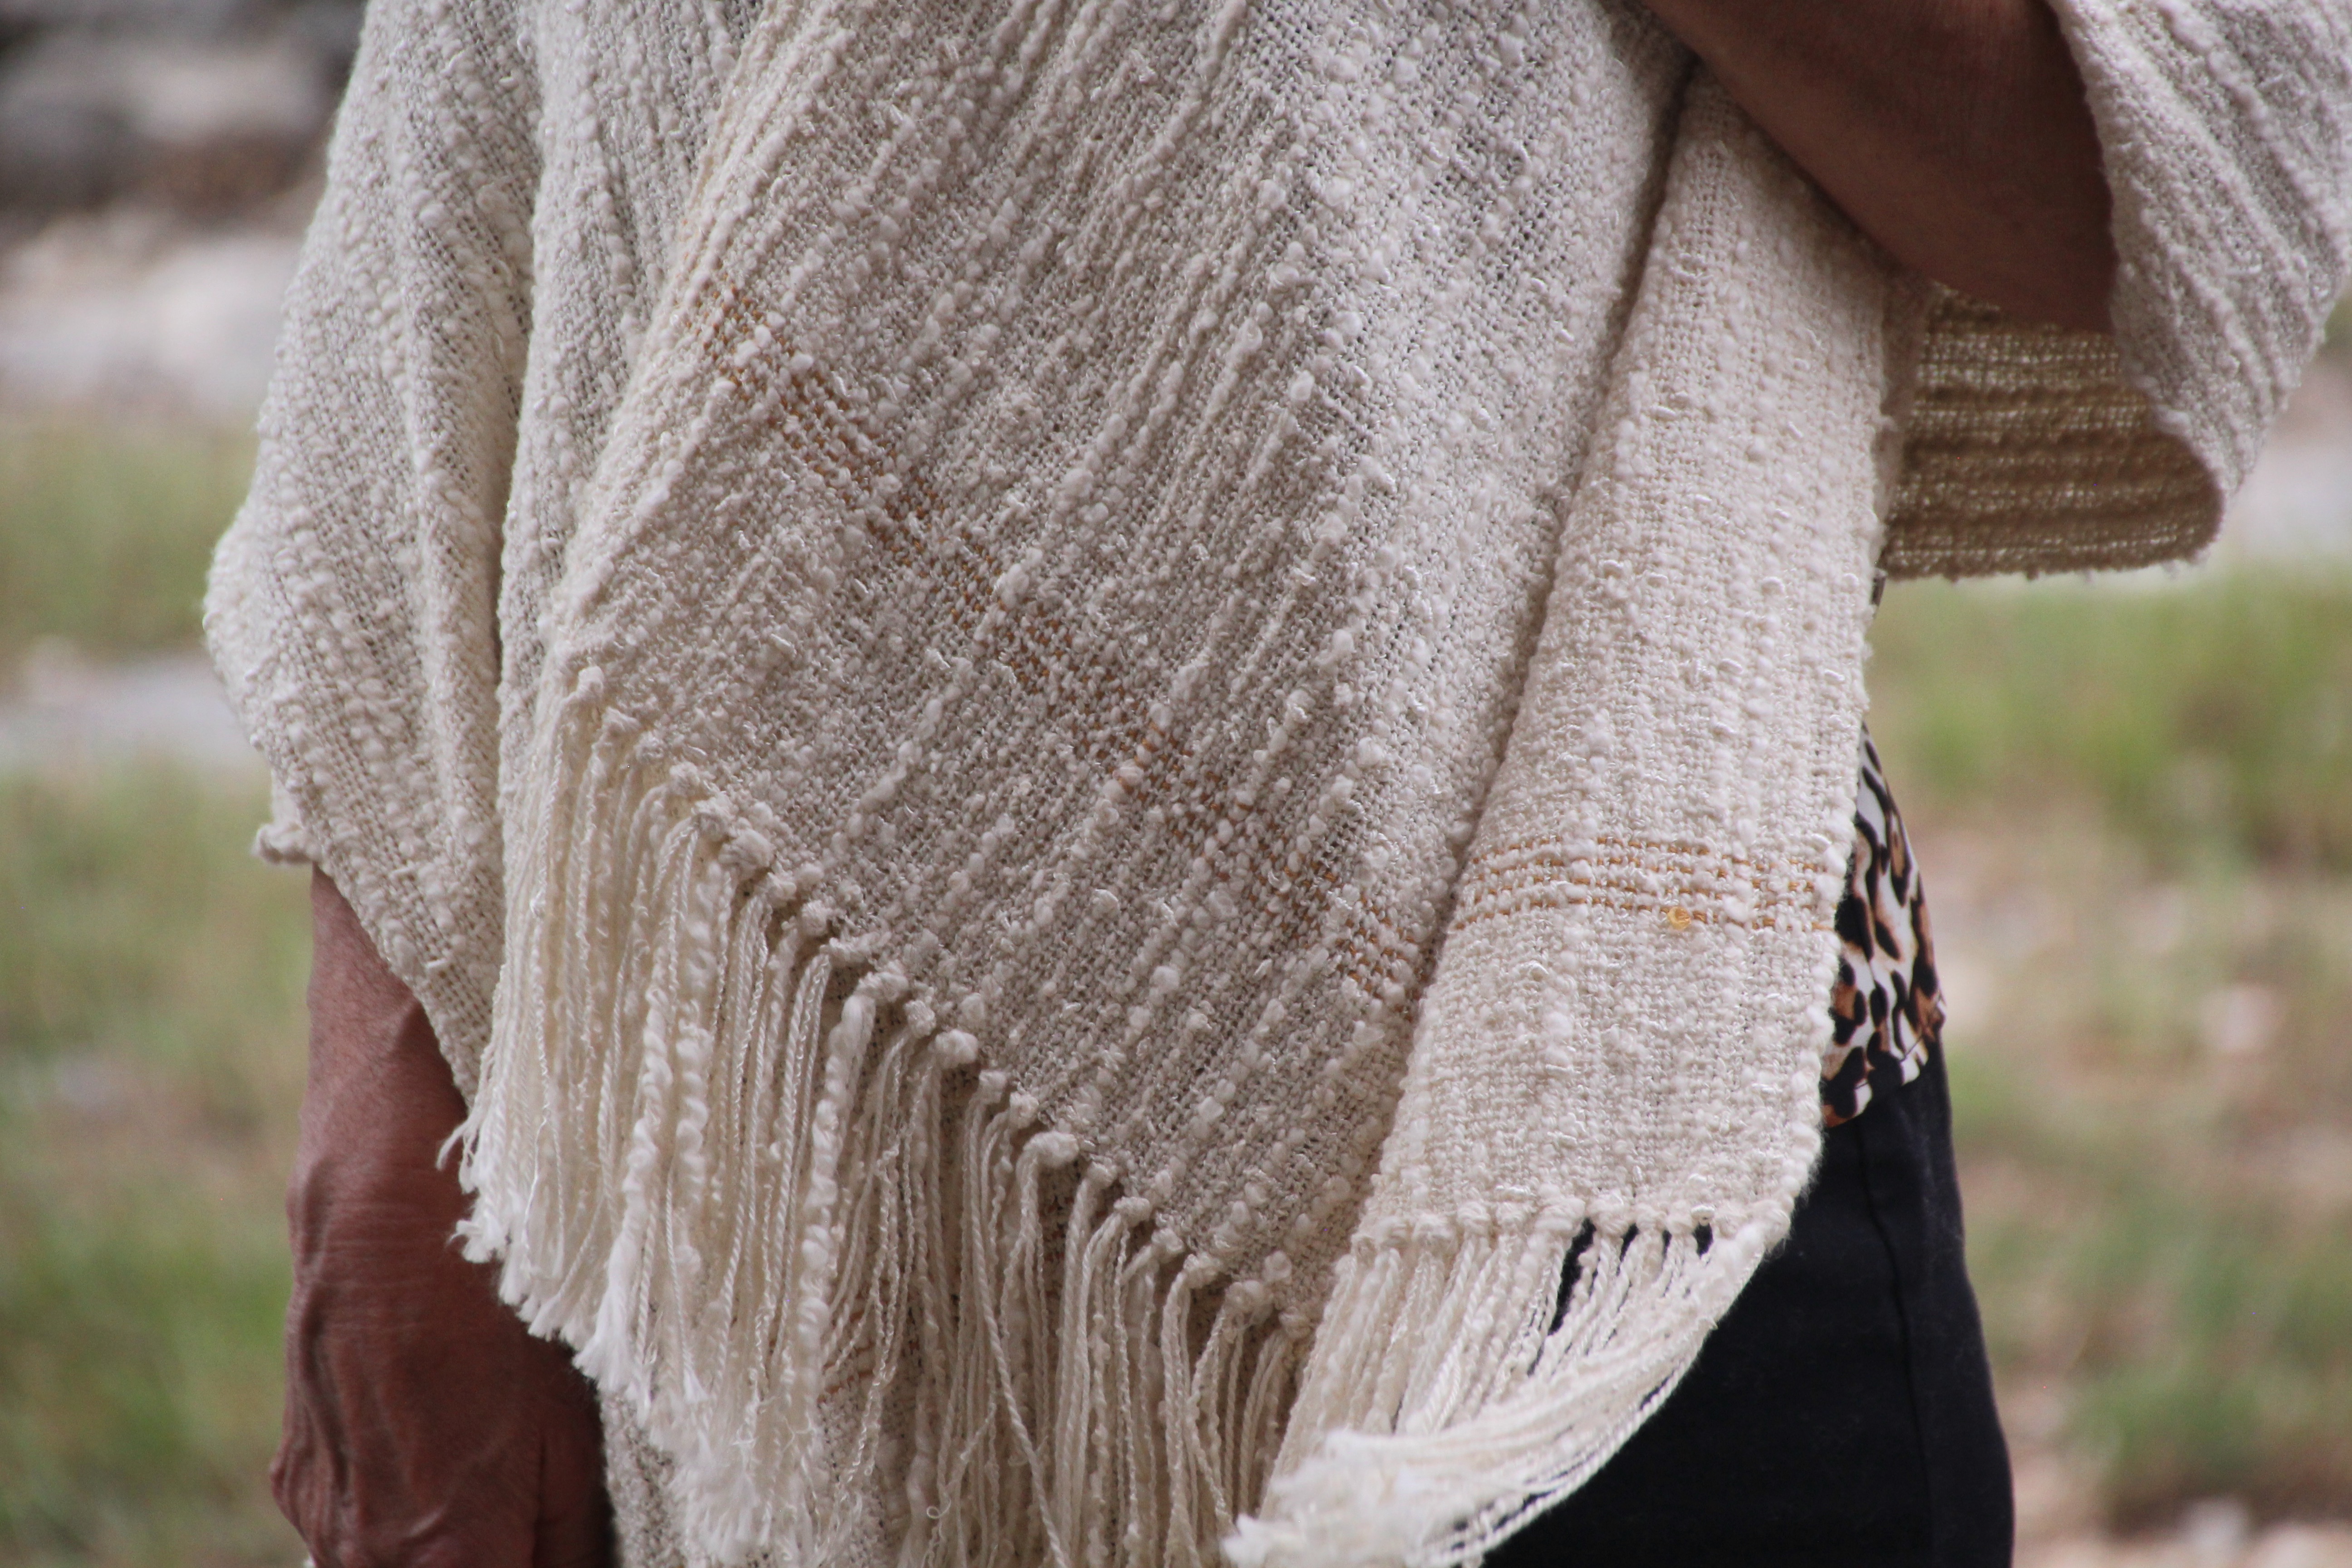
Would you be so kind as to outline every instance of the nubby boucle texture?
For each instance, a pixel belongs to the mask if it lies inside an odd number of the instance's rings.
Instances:
[[[1467,1561],[1602,1462],[1669,1390],[1786,1222],[1812,1160],[1874,563],[1916,573],[2137,563],[2199,547],[2309,349],[2347,265],[2347,21],[2327,5],[2070,7],[2119,195],[2118,339],[2022,329],[1891,268],[1637,8],[1600,0],[1400,4],[970,0],[621,5],[387,0],[374,7],[293,300],[253,497],[222,549],[209,608],[215,656],[280,789],[268,847],[324,866],[431,1015],[468,1095],[469,1240],[534,1327],[572,1342],[607,1395],[628,1554],[639,1562],[1334,1564]]]

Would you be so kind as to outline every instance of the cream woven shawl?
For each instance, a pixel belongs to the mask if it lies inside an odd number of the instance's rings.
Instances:
[[[2118,171],[2125,353],[1931,300],[1858,237],[1701,77],[1683,95],[1635,288],[1596,300],[1553,239],[1597,157],[1654,145],[1544,70],[1558,29],[1607,45],[1607,12],[1033,1],[910,5],[780,5],[702,87],[664,89],[656,33],[594,114],[478,124],[530,57],[579,46],[551,6],[504,76],[446,70],[500,46],[441,6],[362,58],[443,69],[470,140],[347,118],[338,168],[436,173],[498,243],[467,249],[428,178],[415,240],[370,249],[333,190],[304,287],[398,313],[420,274],[467,311],[529,274],[520,216],[490,208],[513,162],[617,233],[642,220],[567,181],[604,148],[729,83],[671,221],[659,301],[633,322],[608,424],[567,421],[523,301],[474,341],[523,370],[524,423],[562,437],[530,469],[578,510],[576,538],[537,540],[540,491],[504,498],[499,398],[321,306],[289,347],[255,499],[224,550],[213,602],[215,647],[289,801],[289,833],[334,873],[440,1025],[475,1102],[466,1138],[474,1247],[667,1456],[678,1550],[698,1562],[1023,1563],[1388,1563],[1466,1560],[1603,1461],[1668,1391],[1787,1221],[1811,1163],[1872,569],[2121,563],[2195,547],[2307,348],[2346,259],[2341,208],[2344,18],[2326,6],[2069,14]],[[1614,343],[1594,418],[1564,420],[1565,328],[1597,308]],[[509,572],[552,560],[529,617],[457,574],[504,508]],[[321,430],[338,353],[392,389]],[[2182,195],[2182,163],[2220,145],[2238,207]],[[1466,656],[1462,626],[1540,626],[1504,668]],[[394,456],[380,485],[337,488],[333,441]],[[501,651],[509,643],[495,752],[466,739]],[[369,574],[383,526],[425,593]],[[1489,129],[1476,159],[1445,149],[1466,111]],[[2317,116],[2281,133],[2265,91]]]

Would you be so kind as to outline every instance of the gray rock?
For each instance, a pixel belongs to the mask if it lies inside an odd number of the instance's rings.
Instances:
[[[277,0],[0,0],[0,26],[29,35],[58,30],[85,31],[100,30],[139,35],[166,35],[183,37],[221,37],[263,26],[284,8]]]
[[[0,203],[17,207],[57,209],[100,205],[126,186],[136,154],[127,116],[111,96],[88,90],[76,73],[47,80],[40,73],[45,51],[37,47],[19,51],[0,80]]]
[[[190,223],[155,207],[125,206],[58,217],[0,260],[0,406],[75,409],[109,417],[125,411],[236,426],[252,420],[268,373],[284,289],[293,268],[299,230],[293,224]]]
[[[286,187],[310,157],[331,113],[335,86],[332,58],[288,32],[256,40],[201,40],[62,30],[47,34],[0,58],[0,205],[47,211],[89,206],[136,195],[196,212],[230,210]]]
[[[207,660],[193,652],[115,664],[90,663],[68,645],[51,642],[35,647],[12,690],[0,687],[0,775],[143,760],[172,763],[246,782],[259,777],[260,761],[247,742]]]

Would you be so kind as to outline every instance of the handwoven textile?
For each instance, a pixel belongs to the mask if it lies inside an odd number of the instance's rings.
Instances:
[[[322,864],[430,1013],[469,1097],[470,1239],[538,1330],[562,1337],[662,1458],[663,1505],[688,1561],[979,1563],[1460,1562],[1596,1468],[1672,1387],[1787,1218],[1815,1152],[1873,561],[1907,571],[2126,563],[2195,548],[2308,351],[2346,266],[2347,20],[2329,5],[2087,6],[2067,14],[2108,149],[2125,260],[2115,341],[2019,330],[1894,271],[1636,8],[1601,0],[1434,5],[851,0],[749,5],[392,0],[374,7],[296,289],[253,497],[221,550],[209,612],[215,652],[285,802],[269,843]]]

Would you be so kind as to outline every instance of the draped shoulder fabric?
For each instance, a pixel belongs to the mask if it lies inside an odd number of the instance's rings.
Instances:
[[[2348,23],[2328,5],[2063,5],[2106,143],[2124,262],[2114,340],[2023,328],[1903,275],[1847,225],[1643,12],[1612,0],[386,0],[373,8],[292,303],[253,496],[220,551],[208,612],[214,651],[283,802],[267,842],[326,868],[433,1018],[468,1097],[469,1240],[537,1330],[566,1339],[659,1463],[660,1554],[698,1563],[1415,1563],[1467,1561],[1602,1462],[1667,1392],[1786,1222],[1811,1163],[1873,564],[1908,574],[2135,564],[2198,549],[2309,351],[2347,265]]]

